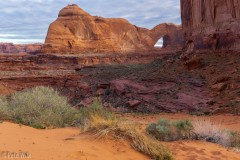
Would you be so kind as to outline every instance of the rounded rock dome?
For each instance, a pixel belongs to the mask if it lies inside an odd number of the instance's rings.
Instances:
[[[60,17],[71,16],[81,16],[90,15],[82,9],[77,5],[75,4],[71,4],[73,5],[69,5],[65,7],[60,11],[58,16]]]

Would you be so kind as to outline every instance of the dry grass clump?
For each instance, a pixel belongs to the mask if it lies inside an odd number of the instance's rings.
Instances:
[[[188,120],[171,121],[166,119],[160,118],[157,123],[151,123],[146,129],[148,133],[156,138],[156,139],[164,141],[173,141],[178,140],[189,139],[192,137],[192,133],[193,127],[190,121]]]
[[[193,131],[197,137],[197,139],[203,139],[209,142],[211,142],[219,144],[225,146],[231,146],[231,136],[229,131],[222,129],[221,125],[220,124],[216,124],[210,121],[209,119],[199,118],[200,119],[196,119],[193,123],[194,129]]]
[[[167,149],[167,148],[160,144],[156,141],[148,137],[143,133],[137,129],[137,125],[124,120],[115,118],[100,105],[95,102],[95,104],[94,105],[84,109],[85,115],[87,115],[88,116],[84,118],[86,119],[83,121],[87,123],[84,125],[84,131],[93,133],[99,138],[107,137],[108,136],[112,136],[116,138],[122,138],[126,140],[131,144],[134,149],[143,153],[157,160],[171,160],[173,159],[170,153]],[[93,110],[93,111],[97,110],[101,112],[91,112]],[[90,112],[93,114],[87,114],[90,113]]]
[[[216,143],[226,147],[230,147],[235,149],[233,150],[239,151],[240,149],[240,132],[231,131],[224,129],[223,128],[220,124],[218,124],[211,122],[209,119],[201,118],[200,119],[196,119],[193,123],[194,128],[194,132],[197,137],[197,139],[202,139],[207,141],[210,142]]]
[[[6,117],[12,121],[37,128],[45,128],[62,127],[72,125],[79,120],[79,111],[78,111],[70,106],[66,98],[60,95],[58,92],[51,88],[45,87],[37,87],[21,91],[14,94],[9,98],[9,102],[6,101],[6,99],[1,99],[0,102],[1,103],[0,110],[0,116],[2,113],[4,116],[0,118],[6,120]]]

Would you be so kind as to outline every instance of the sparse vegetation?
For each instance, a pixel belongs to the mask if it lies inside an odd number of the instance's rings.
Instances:
[[[160,160],[169,160],[173,159],[170,153],[167,148],[162,145],[158,142],[148,137],[142,132],[137,129],[137,124],[133,123],[131,123],[128,121],[114,117],[110,112],[106,111],[102,105],[96,101],[92,105],[87,108],[82,109],[81,111],[83,118],[84,126],[83,130],[86,132],[90,132],[92,133],[99,138],[103,138],[108,136],[112,136],[116,138],[122,138],[128,141],[132,146],[134,148],[138,151],[139,151],[155,159]]]
[[[238,150],[240,151],[240,132],[230,132],[231,138],[231,147],[233,147]]]
[[[73,109],[68,103],[66,98],[59,95],[59,93],[53,89],[46,87],[38,87],[22,91],[15,94],[10,97],[8,102],[5,97],[0,97],[0,113],[1,119],[6,120],[6,116],[10,120],[37,128],[62,127],[77,124],[82,128],[84,132],[89,132],[94,133],[97,137],[101,137],[112,136],[116,138],[122,138],[126,140],[131,144],[134,149],[143,153],[155,159],[160,160],[171,160],[173,159],[168,149],[156,141],[147,136],[146,134],[137,129],[136,124],[131,123],[122,119],[119,119],[115,117],[103,107],[99,101],[95,100],[91,106],[82,108],[79,110]]]
[[[151,123],[146,129],[148,133],[157,139],[163,141],[170,141],[187,139],[194,140],[204,140],[208,142],[216,143],[226,147],[230,147],[236,149],[234,150],[239,150],[240,148],[240,134],[239,132],[235,132],[224,129],[223,128],[220,124],[216,124],[212,122],[208,119],[203,118],[199,118],[194,121],[192,123],[188,120],[171,121],[166,119],[161,119],[156,123]]]
[[[75,109],[71,108],[71,107],[68,103],[67,98],[60,96],[58,92],[51,88],[45,87],[35,87],[35,88],[24,90],[20,92],[13,94],[10,98],[9,102],[7,103],[6,99],[1,99],[0,101],[2,105],[1,107],[0,114],[4,116],[0,119],[5,119],[7,118],[18,123],[31,126],[37,128],[46,128],[61,127],[73,125],[79,120],[79,112]]]
[[[4,96],[0,96],[0,120],[4,119],[8,119],[9,118],[8,115],[9,115],[7,109],[8,111],[8,105],[7,98]]]
[[[196,119],[193,123],[194,128],[194,132],[198,139],[207,140],[205,141],[216,143],[227,147],[231,146],[230,138],[231,140],[230,132],[226,130],[222,129],[221,125],[219,124],[215,124],[209,120],[208,119],[200,118],[198,119]]]
[[[114,119],[114,118],[111,112],[107,111],[102,105],[99,101],[100,100],[95,99],[93,103],[90,106],[81,108],[80,111],[81,116],[80,117],[81,127],[85,130],[90,126],[96,117],[107,120],[110,119],[110,120]]]
[[[134,149],[148,155],[152,158],[159,160],[169,160],[173,159],[171,154],[166,147],[162,145],[157,141],[153,139],[139,129],[138,123],[134,123],[123,119],[117,118],[110,112],[106,110],[98,100],[96,100],[88,107],[84,107],[79,110],[72,108],[65,97],[63,97],[54,89],[46,87],[36,87],[31,89],[21,91],[7,98],[3,96],[0,99],[0,120],[11,120],[15,122],[31,126],[37,128],[43,128],[62,127],[75,125],[79,125],[83,131],[92,133],[99,138],[110,136],[117,138],[122,138],[128,141]],[[171,121],[166,119],[160,118],[157,123],[151,123],[146,129],[148,134],[159,140],[165,141],[169,141],[189,139],[193,139],[204,140],[222,145],[228,147],[232,147],[239,151],[240,145],[240,132],[231,132],[227,130],[223,130],[220,125],[212,123],[210,120],[201,118],[196,119],[193,123],[188,120]]]
[[[208,119],[207,119],[201,118],[203,119],[198,119],[194,121],[193,126],[194,124],[194,132],[197,136],[198,139],[203,139],[210,142],[216,143],[222,145],[226,147],[230,147],[235,148],[239,150],[240,148],[240,133],[238,132],[226,130],[219,124],[215,124]]]
[[[192,134],[193,127],[190,121],[188,120],[170,121],[162,118],[158,120],[158,123],[151,123],[147,128],[147,132],[154,137],[159,140],[167,141],[171,141],[183,139],[189,139],[191,136],[191,132]]]

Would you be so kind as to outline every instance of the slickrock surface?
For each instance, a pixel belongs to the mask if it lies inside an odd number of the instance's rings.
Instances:
[[[49,28],[44,47],[43,52],[48,53],[76,54],[87,53],[125,53],[143,51],[148,51],[154,49],[154,46],[159,39],[164,36],[167,40],[163,46],[168,47],[177,48],[175,47],[182,44],[182,40],[181,27],[177,26],[173,24],[161,24],[150,30],[133,25],[126,20],[121,18],[105,18],[96,16],[92,16],[74,4],[75,5],[69,5],[61,10],[59,13],[57,20],[52,23]]]
[[[187,47],[189,52],[198,49],[209,49],[213,50],[218,49],[224,49],[239,50],[240,48],[240,4],[239,0],[181,0],[182,23],[185,36],[188,42]]]

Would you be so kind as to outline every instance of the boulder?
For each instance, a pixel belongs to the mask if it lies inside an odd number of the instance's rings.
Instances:
[[[218,83],[211,86],[212,91],[213,90],[221,92],[222,91],[226,88],[226,83]]]
[[[132,108],[133,108],[141,104],[141,101],[137,100],[131,100],[127,102],[127,106],[131,107]]]

